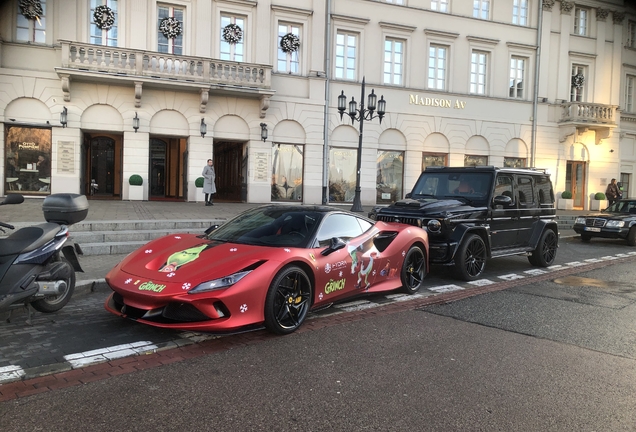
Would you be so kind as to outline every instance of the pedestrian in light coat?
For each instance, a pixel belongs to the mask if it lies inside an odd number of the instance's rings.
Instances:
[[[213,206],[213,200],[212,195],[216,193],[215,180],[215,172],[212,159],[208,159],[207,164],[204,168],[202,174],[204,180],[203,187],[203,191],[205,195],[205,206]]]

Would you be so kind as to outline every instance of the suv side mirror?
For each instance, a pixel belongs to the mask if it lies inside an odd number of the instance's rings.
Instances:
[[[412,193],[410,192],[406,194],[405,195],[405,199],[408,199],[412,197]]]
[[[494,196],[493,203],[496,205],[501,205],[505,207],[510,206],[513,204],[512,199],[511,197],[504,195],[500,195],[495,197]]]

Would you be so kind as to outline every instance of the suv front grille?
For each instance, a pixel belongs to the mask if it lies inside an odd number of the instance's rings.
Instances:
[[[594,218],[587,218],[586,221],[585,225],[589,227],[596,227],[600,228],[604,227],[606,223],[606,219]]]
[[[378,215],[376,220],[380,221],[393,223],[397,222],[414,226],[420,226],[420,219],[415,217],[390,216],[388,215]]]

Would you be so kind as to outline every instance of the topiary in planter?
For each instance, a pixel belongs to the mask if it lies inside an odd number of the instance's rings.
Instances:
[[[204,183],[204,178],[202,177],[198,177],[195,181],[195,187],[200,188],[202,188]]]
[[[135,175],[131,175],[129,179],[129,185],[136,186],[142,186],[143,184],[143,179],[140,175],[134,174]]]
[[[564,191],[563,193],[562,191],[561,198],[564,199],[571,199],[572,197],[572,193],[569,191]]]
[[[594,197],[595,200],[606,200],[606,198],[605,194],[601,192],[597,192]]]

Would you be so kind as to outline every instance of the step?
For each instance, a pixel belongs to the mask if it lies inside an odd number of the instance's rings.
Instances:
[[[106,255],[121,254],[127,254],[143,246],[149,242],[144,241],[124,241],[120,242],[109,242],[87,243],[80,244],[81,249],[84,256]]]
[[[97,231],[81,231],[71,233],[71,237],[75,243],[82,245],[86,243],[105,243],[132,241],[148,242],[157,238],[167,235],[183,233],[196,234],[203,234],[205,229],[196,227],[194,228],[172,229],[137,230]]]

